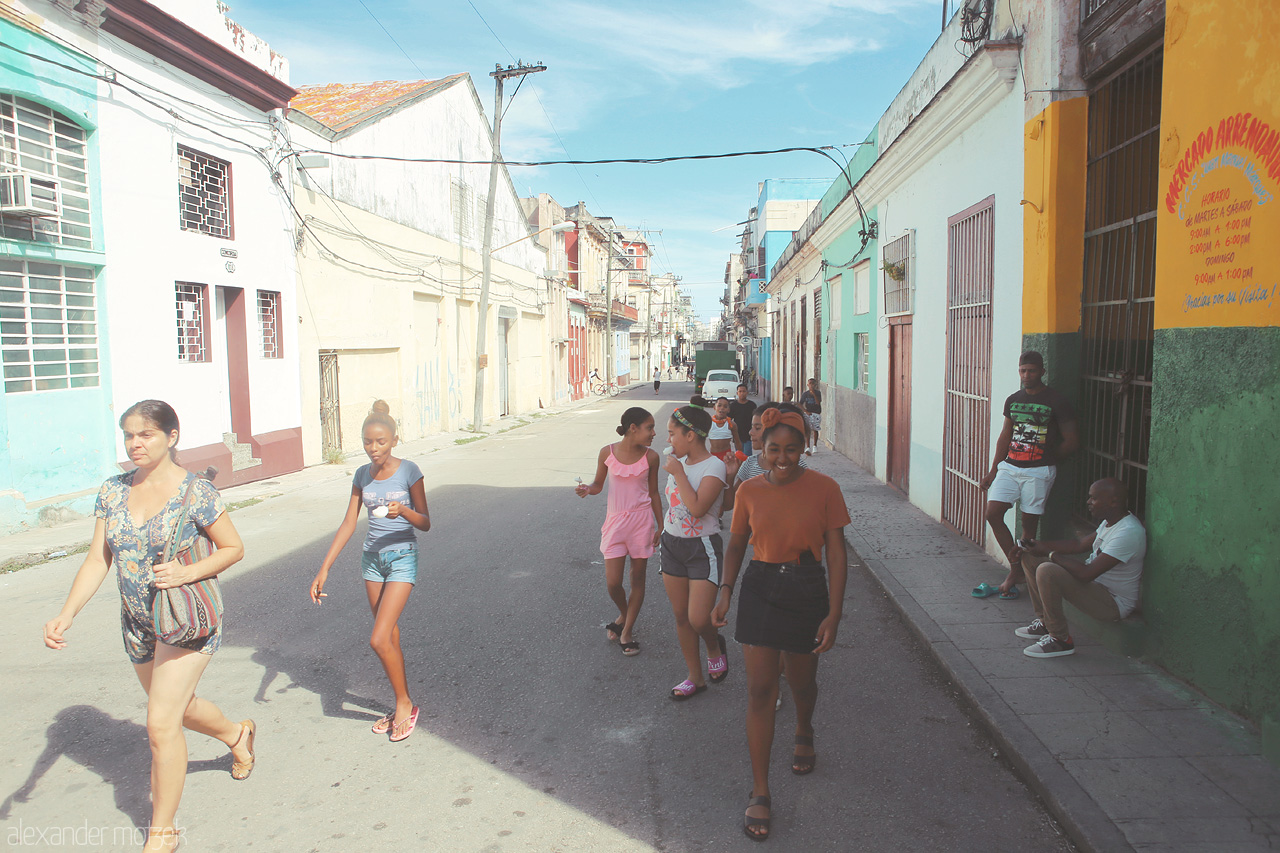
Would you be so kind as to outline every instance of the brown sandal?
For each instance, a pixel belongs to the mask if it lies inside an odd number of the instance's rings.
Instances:
[[[816,754],[805,756],[793,753],[792,772],[796,775],[806,775],[810,773],[815,769],[816,763]],[[812,736],[796,735],[794,739],[795,746],[807,746],[812,747],[814,742]]]
[[[231,771],[231,778],[242,781],[248,779],[254,767],[257,758],[254,749],[256,733],[256,725],[252,719],[241,721],[242,733],[235,743],[238,744],[247,735],[247,747],[251,755],[247,762],[241,762],[233,760]]]

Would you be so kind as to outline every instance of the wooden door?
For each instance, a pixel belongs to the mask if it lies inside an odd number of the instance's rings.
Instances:
[[[889,370],[888,455],[887,466],[888,482],[905,494],[909,494],[909,472],[911,425],[911,366],[912,332],[911,316],[890,319],[889,332]]]

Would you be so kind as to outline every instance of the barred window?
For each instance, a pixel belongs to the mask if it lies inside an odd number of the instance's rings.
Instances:
[[[263,358],[283,358],[280,334],[280,293],[260,290],[258,294],[258,315],[261,334],[262,348],[261,353]]]
[[[95,272],[92,268],[74,267],[12,259],[0,259],[0,359],[3,363],[4,391],[10,393],[90,387],[100,385],[95,285]]]
[[[28,216],[0,215],[0,237],[81,248],[91,248],[90,209],[86,131],[69,119],[45,106],[10,94],[0,94],[0,172],[28,172],[42,177],[39,192],[48,196],[56,215]]]
[[[178,353],[178,361],[183,362],[205,362],[210,360],[208,343],[209,333],[208,320],[207,289],[205,285],[199,284],[178,282],[175,287]]]
[[[233,239],[232,226],[230,163],[178,144],[180,225],[183,230],[195,231],[219,238]]]
[[[866,333],[859,333],[855,335],[856,348],[857,389],[869,393],[870,389],[869,376],[869,343],[870,335]]]
[[[887,317],[913,313],[913,295],[912,291],[913,275],[913,265],[911,240],[913,232],[909,232],[903,236],[884,245],[883,254],[884,312]]]
[[[472,188],[462,180],[454,179],[451,182],[451,207],[453,215],[456,236],[462,239],[470,238],[474,232],[474,224],[473,213],[477,208],[478,200]],[[483,206],[479,214],[483,222]]]

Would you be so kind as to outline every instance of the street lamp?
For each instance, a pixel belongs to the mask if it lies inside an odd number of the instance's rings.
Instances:
[[[546,232],[559,233],[576,229],[576,223],[570,219],[523,236],[502,246],[491,248],[483,247],[482,284],[478,308],[477,327],[477,355],[472,430],[479,433],[483,418],[484,386],[484,374],[487,366],[486,339],[486,326],[490,272],[493,253]],[[492,227],[490,222],[487,229]]]
[[[501,246],[491,249],[490,252],[496,252],[545,232],[560,233],[576,230],[576,222],[569,220],[565,221],[536,231]]]

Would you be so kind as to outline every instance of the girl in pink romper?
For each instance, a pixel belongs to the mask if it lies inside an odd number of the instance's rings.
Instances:
[[[647,561],[654,551],[661,533],[663,510],[658,488],[659,456],[650,447],[655,436],[655,421],[650,412],[638,406],[624,411],[617,431],[623,440],[600,449],[595,480],[589,485],[580,483],[574,490],[580,498],[602,492],[607,475],[611,475],[606,518],[602,530],[600,550],[605,559],[607,590],[619,613],[618,618],[605,626],[609,640],[619,642],[624,655],[639,654],[640,647],[632,632],[644,598]],[[624,568],[628,556],[631,560],[630,596],[622,587]]]

